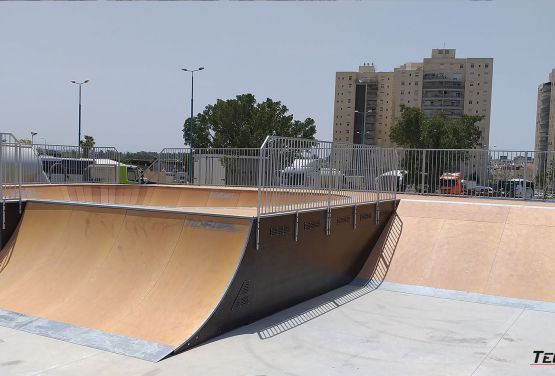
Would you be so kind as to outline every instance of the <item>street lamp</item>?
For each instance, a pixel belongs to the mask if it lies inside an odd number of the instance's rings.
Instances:
[[[81,101],[81,96],[82,88],[81,90],[82,85],[87,83],[91,81],[87,79],[88,80],[86,80],[82,82],[78,82],[73,80],[71,81],[70,82],[79,86],[79,110],[78,129],[78,141],[77,145],[79,148],[81,141],[81,106],[82,108]]]
[[[190,146],[189,169],[189,183],[192,184],[193,182],[193,177],[192,173],[193,167],[192,151],[193,145],[193,112],[194,90],[194,73],[198,71],[204,70],[204,67],[200,67],[192,70],[186,68],[182,68],[182,71],[189,72],[191,73],[191,101],[190,124],[189,130],[190,134]]]
[[[39,133],[31,131],[30,134],[31,132],[31,142],[32,146],[34,144],[33,139],[34,141],[34,136],[35,136]]]

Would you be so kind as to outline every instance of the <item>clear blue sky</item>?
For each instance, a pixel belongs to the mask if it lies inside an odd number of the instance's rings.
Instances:
[[[494,57],[494,70],[490,144],[502,148],[532,149],[534,140],[537,86],[548,79],[548,74],[555,66],[555,1],[414,1],[325,2],[89,2],[0,2],[0,122],[2,131],[10,131],[21,137],[28,137],[31,130],[37,131],[49,143],[75,144],[77,136],[77,89],[69,80],[92,80],[84,87],[83,133],[93,135],[99,145],[112,145],[121,150],[155,150],[182,145],[181,126],[189,112],[190,78],[179,68],[205,66],[206,70],[195,76],[195,113],[219,98],[225,99],[250,91],[260,100],[269,97],[284,102],[297,118],[314,117],[320,139],[331,139],[335,71],[355,70],[364,62],[374,62],[379,70],[390,70],[406,61],[420,61],[438,47],[456,48],[460,57]]]

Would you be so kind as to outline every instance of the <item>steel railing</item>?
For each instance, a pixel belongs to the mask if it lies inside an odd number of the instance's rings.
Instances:
[[[114,147],[94,147],[90,148],[62,145],[36,144],[32,145],[20,143],[13,135],[6,133],[0,133],[0,195],[3,200],[10,199],[21,199],[21,184],[63,183],[119,183],[120,154]]]
[[[258,207],[259,215],[263,215],[281,212],[290,212],[318,208],[330,208],[334,206],[353,205],[384,200],[395,199],[396,181],[388,177],[387,172],[397,170],[397,155],[393,149],[376,148],[362,145],[342,144],[323,141],[278,137],[268,137],[261,148],[259,175],[259,203]]]
[[[398,191],[419,194],[484,197],[494,197],[520,199],[555,200],[555,152],[486,150],[476,149],[396,149],[400,165]]]

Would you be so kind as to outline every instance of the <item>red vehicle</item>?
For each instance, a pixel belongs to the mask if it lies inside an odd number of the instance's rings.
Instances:
[[[463,180],[462,174],[459,171],[454,173],[443,173],[440,177],[440,194],[452,194],[457,195],[462,194],[463,190],[462,180]]]

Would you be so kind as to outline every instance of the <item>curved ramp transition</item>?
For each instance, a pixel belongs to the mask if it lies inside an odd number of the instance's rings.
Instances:
[[[151,354],[156,358],[164,356],[194,334],[210,316],[225,293],[237,269],[250,234],[251,221],[247,219],[212,217],[205,216],[64,205],[54,205],[29,202],[18,230],[0,254],[0,307],[6,310],[82,327],[95,329],[125,337],[136,338],[163,345],[165,354]]]
[[[444,200],[422,198],[418,199],[402,199],[397,210],[397,216],[391,219],[389,232],[385,231],[376,246],[375,251],[359,275],[359,279],[378,279],[398,284],[411,285],[521,299],[548,302],[555,302],[555,261],[553,254],[555,239],[555,206],[529,205],[525,202],[505,202],[498,200]]]
[[[375,204],[312,211],[265,217],[257,225],[256,218],[161,212],[153,210],[91,206],[28,201],[17,230],[0,253],[0,325],[6,326],[156,362],[171,354],[194,347],[222,333],[346,284],[355,277],[363,265],[394,209],[394,201],[380,203],[379,214]],[[260,229],[260,248],[256,248],[256,227]]]

